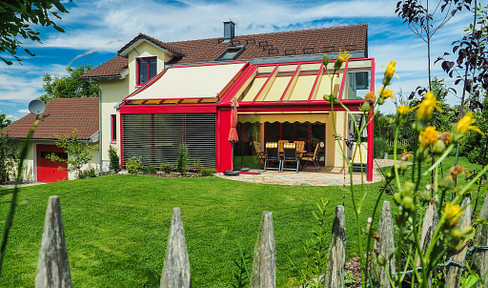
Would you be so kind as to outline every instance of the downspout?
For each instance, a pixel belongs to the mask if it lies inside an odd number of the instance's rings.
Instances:
[[[99,111],[99,140],[98,138],[99,146],[99,162],[100,172],[103,172],[102,152],[102,137],[101,132],[102,132],[101,128],[102,122],[102,116],[101,97],[101,89],[97,85],[99,101],[99,107],[98,105]],[[93,82],[93,78],[90,78],[90,82]]]

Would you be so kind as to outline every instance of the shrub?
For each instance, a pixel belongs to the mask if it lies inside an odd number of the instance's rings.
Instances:
[[[204,177],[209,176],[213,176],[215,172],[215,170],[211,168],[204,168],[199,170],[199,174]]]
[[[0,184],[9,180],[9,176],[15,174],[15,165],[18,159],[18,151],[19,149],[18,144],[16,144],[13,138],[9,137],[7,133],[4,133],[0,128]]]
[[[184,144],[181,144],[179,147],[179,156],[177,162],[177,171],[184,175],[187,173],[188,165],[188,156],[189,158],[188,150],[188,146]]]
[[[109,156],[110,162],[109,169],[114,171],[116,173],[120,171],[120,163],[119,156],[118,156],[116,148],[114,148],[111,144],[109,147]]]
[[[382,158],[385,152],[388,152],[388,145],[386,139],[381,137],[378,137],[374,139],[374,154],[375,158]]]
[[[146,174],[155,174],[157,173],[157,169],[153,166],[146,166],[148,167],[144,167],[142,170],[143,173]]]
[[[127,161],[126,165],[126,169],[127,169],[129,173],[134,174],[141,172],[144,167],[142,160],[140,158],[133,156]]]
[[[163,171],[165,173],[170,173],[174,170],[174,166],[171,164],[163,163],[161,164],[160,165],[160,171]]]
[[[78,173],[78,179],[83,179],[91,177],[95,177],[97,176],[97,172],[95,168],[91,167],[89,169],[83,170]]]

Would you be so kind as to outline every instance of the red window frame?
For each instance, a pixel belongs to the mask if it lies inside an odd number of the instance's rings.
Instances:
[[[148,82],[151,78],[155,76],[157,73],[151,77],[150,74],[150,70],[151,65],[150,64],[150,60],[156,60],[156,72],[157,70],[157,57],[155,56],[148,56],[146,57],[137,57],[136,60],[136,84],[137,86],[141,86]],[[141,60],[145,60],[149,61],[145,64],[146,66],[146,72],[147,78],[145,82],[141,83],[140,78],[140,66]]]
[[[118,141],[117,140],[117,125],[116,114],[111,114],[110,117],[110,128],[111,126],[110,133],[110,137],[112,142]]]

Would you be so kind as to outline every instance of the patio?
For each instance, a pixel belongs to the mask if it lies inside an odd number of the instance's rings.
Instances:
[[[238,176],[226,176],[219,172],[216,176],[226,179],[254,183],[268,184],[287,185],[318,186],[349,185],[349,173],[346,171],[335,172],[323,167],[318,172],[313,166],[309,166],[305,171],[301,171],[298,173],[291,171],[287,171],[280,173],[277,171],[272,171],[260,172],[260,174],[241,174]],[[374,166],[373,179],[370,183],[366,181],[366,175],[364,175],[364,181],[366,184],[378,182],[383,180],[383,175],[376,169],[384,167],[393,166],[393,160],[387,159],[374,159]],[[353,181],[355,185],[361,183],[361,177],[360,172],[353,172]]]

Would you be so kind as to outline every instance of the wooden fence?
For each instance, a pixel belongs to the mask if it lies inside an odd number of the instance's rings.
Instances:
[[[54,287],[72,287],[71,277],[64,235],[59,198],[55,196],[51,196],[48,203],[35,281],[35,287],[39,288]],[[165,258],[159,287],[166,288],[191,288],[191,280],[190,265],[181,213],[179,208],[174,208],[172,217]],[[255,247],[250,284],[250,288],[276,288],[276,251],[273,226],[272,213],[264,211],[262,217],[257,242]],[[326,288],[340,288],[344,287],[346,256],[346,239],[345,216],[343,206],[336,206],[328,257],[328,264],[325,273]],[[383,205],[378,227],[378,231],[381,241],[376,243],[377,255],[381,255],[388,260],[395,249],[393,234],[393,224],[390,203],[386,200]],[[486,249],[488,244],[488,227],[483,226],[476,231],[474,246],[480,248],[474,256],[472,263],[480,275],[484,275],[488,268],[488,253]],[[446,287],[460,287],[460,278],[468,248],[466,246],[453,255],[446,265]],[[427,247],[437,224],[438,218],[435,207],[431,204],[427,209],[422,228],[421,241],[422,247]],[[386,266],[394,274],[396,265],[394,256],[392,262],[387,265],[378,267],[376,281],[383,287],[390,287],[387,275]],[[457,223],[460,227],[471,225],[471,209],[469,205]],[[488,219],[488,194],[479,217]],[[462,205],[468,205],[470,200],[466,198]],[[488,285],[488,276],[485,280],[485,285]]]

